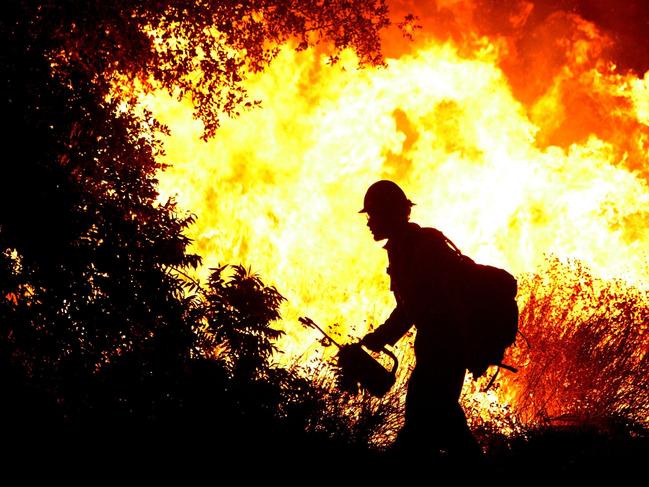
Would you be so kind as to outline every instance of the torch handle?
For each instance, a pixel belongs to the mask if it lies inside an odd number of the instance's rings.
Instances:
[[[299,317],[298,320],[305,326],[314,328],[318,330],[332,343],[339,349],[343,347],[338,343],[330,336],[318,325],[311,319],[307,317]],[[397,358],[394,353],[387,349],[388,348],[383,347],[379,352],[387,355],[392,361],[392,369],[389,371],[393,374],[395,373],[398,367],[399,363]]]
[[[380,353],[383,353],[387,355],[392,361],[392,367],[390,371],[390,373],[395,374],[399,364],[398,359],[394,353],[386,348],[387,347],[383,347],[380,351]]]
[[[339,344],[330,336],[318,325],[312,320],[310,318],[306,317],[299,317],[298,319],[303,325],[314,328],[320,331],[329,341],[335,345],[340,349],[341,345]]]

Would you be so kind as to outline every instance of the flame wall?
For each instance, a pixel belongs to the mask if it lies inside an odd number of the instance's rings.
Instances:
[[[354,54],[346,52],[337,66],[327,66],[325,57],[314,49],[296,53],[287,45],[267,72],[251,77],[247,85],[252,97],[261,99],[264,107],[224,122],[214,141],[201,142],[201,124],[192,119],[190,102],[179,103],[161,94],[148,95],[145,102],[173,132],[166,142],[166,161],[173,165],[159,176],[162,198],[175,195],[181,206],[196,213],[199,221],[190,229],[196,251],[204,256],[206,266],[240,262],[250,266],[289,299],[282,311],[288,336],[282,346],[292,357],[309,351],[316,334],[298,327],[297,317],[305,314],[322,324],[345,323],[344,332],[359,336],[385,319],[394,303],[388,289],[385,251],[372,240],[359,211],[366,188],[378,178],[395,179],[415,203],[412,220],[443,230],[464,252],[481,262],[505,267],[518,274],[534,270],[548,254],[581,259],[603,278],[621,277],[644,288],[649,281],[649,74],[644,57],[619,49],[632,41],[616,33],[619,18],[602,27],[584,6],[589,2],[446,2],[392,2],[393,12],[416,11],[424,28],[414,31],[415,41],[407,44],[393,31],[386,32],[387,67],[357,70]],[[624,6],[624,18],[636,19]]]

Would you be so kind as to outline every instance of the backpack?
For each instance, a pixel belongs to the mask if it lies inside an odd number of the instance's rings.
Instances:
[[[475,380],[484,374],[489,366],[494,365],[505,368],[513,372],[518,372],[515,368],[502,363],[505,350],[514,343],[518,332],[518,308],[516,300],[517,282],[514,276],[505,270],[493,266],[477,264],[469,257],[463,254],[451,240],[439,232],[444,241],[457,256],[457,269],[459,276],[461,300],[465,317],[462,321],[464,325],[462,332],[467,368],[472,374]],[[496,377],[497,371],[487,387],[491,386]]]

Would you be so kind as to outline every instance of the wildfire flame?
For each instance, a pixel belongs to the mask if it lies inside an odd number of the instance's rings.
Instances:
[[[287,337],[280,346],[290,358],[314,350],[315,332],[298,327],[297,316],[307,315],[323,324],[342,323],[344,333],[359,337],[386,318],[395,303],[388,289],[386,252],[372,240],[359,213],[366,188],[377,179],[395,179],[415,203],[411,220],[440,229],[476,261],[504,267],[518,275],[535,270],[549,254],[584,261],[600,278],[622,278],[642,288],[649,282],[649,150],[649,72],[642,77],[619,71],[613,63],[599,58],[610,41],[591,23],[572,14],[554,18],[541,32],[548,37],[558,29],[576,29],[559,57],[541,49],[537,63],[516,63],[514,45],[502,36],[474,36],[470,44],[450,37],[445,43],[426,35],[386,61],[387,67],[356,69],[356,55],[346,51],[338,64],[329,67],[325,56],[313,49],[297,52],[287,45],[266,72],[250,76],[246,86],[253,98],[262,100],[262,107],[224,121],[214,140],[201,142],[202,125],[193,119],[190,101],[177,102],[160,93],[148,95],[142,102],[173,131],[165,141],[167,169],[159,175],[162,200],[174,195],[181,206],[199,217],[189,233],[208,267],[221,263],[245,263],[288,298],[282,312]],[[509,19],[511,25],[523,24],[529,11],[523,8]]]

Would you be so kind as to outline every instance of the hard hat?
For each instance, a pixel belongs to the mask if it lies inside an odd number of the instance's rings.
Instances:
[[[402,189],[395,183],[389,180],[381,180],[372,184],[368,189],[364,198],[364,205],[362,209],[359,213],[392,211],[397,210],[405,210],[414,205],[406,196]]]

